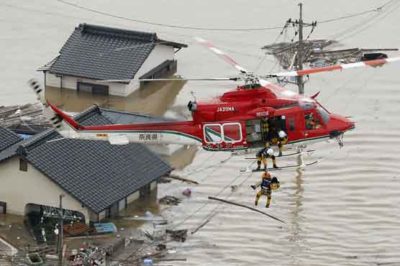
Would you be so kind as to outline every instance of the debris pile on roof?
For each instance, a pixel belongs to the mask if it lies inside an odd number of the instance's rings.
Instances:
[[[309,65],[309,67],[321,67],[341,63],[352,63],[356,62],[382,58],[386,58],[384,53],[380,53],[383,51],[396,51],[399,49],[393,49],[389,48],[385,49],[369,49],[355,48],[336,50],[328,50],[327,47],[339,44],[333,40],[323,40],[307,40],[303,41],[303,63]],[[261,47],[269,54],[273,55],[284,69],[291,69],[297,64],[296,60],[299,47],[299,42],[283,42]],[[369,55],[374,55],[371,59]]]
[[[51,127],[50,123],[43,114],[42,106],[39,102],[35,104],[31,104],[8,106],[0,106],[0,126],[22,131],[33,131],[38,132],[40,128],[46,127],[47,128]]]

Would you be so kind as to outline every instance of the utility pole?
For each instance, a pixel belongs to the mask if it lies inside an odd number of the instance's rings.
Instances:
[[[62,194],[60,194],[59,199],[59,233],[58,246],[58,250],[59,266],[62,266],[63,264],[63,225],[64,215],[62,205],[62,198],[65,196]]]
[[[308,61],[309,57],[312,52],[312,42],[308,43],[306,42],[317,25],[317,20],[309,23],[303,21],[303,4],[299,2],[299,18],[295,19],[289,18],[286,22],[280,34],[281,35],[284,33],[288,26],[291,26],[296,29],[293,39],[291,39],[291,43],[284,42],[280,43],[276,43],[276,40],[273,44],[264,46],[265,47],[261,48],[271,52],[266,52],[274,55],[280,61],[282,66],[286,69],[295,70],[299,71],[303,70],[303,63]],[[295,81],[290,79],[291,80],[285,80],[286,83],[296,84],[298,87],[298,93],[302,95],[304,92],[304,80],[303,76],[297,76]],[[307,27],[311,27],[311,29],[304,41],[304,35],[303,30]],[[298,41],[294,43],[294,41],[298,34]]]
[[[299,39],[298,43],[297,60],[297,69],[299,70],[303,70],[303,28],[302,9],[302,3],[299,3],[300,14],[299,16],[298,27]],[[297,79],[298,91],[300,95],[304,94],[304,85],[303,76],[298,76]]]

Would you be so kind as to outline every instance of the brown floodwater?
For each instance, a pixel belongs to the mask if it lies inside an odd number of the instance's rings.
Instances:
[[[169,220],[172,228],[187,229],[192,232],[185,243],[170,243],[169,247],[177,249],[177,256],[187,258],[187,262],[172,262],[173,265],[319,265],[389,266],[400,265],[400,171],[398,165],[400,158],[400,85],[399,63],[376,68],[356,69],[312,76],[306,86],[306,94],[312,95],[321,90],[318,100],[330,111],[351,117],[356,123],[356,129],[344,136],[344,147],[340,149],[336,143],[320,143],[308,148],[316,149],[305,161],[319,160],[318,164],[301,171],[287,170],[276,173],[281,182],[281,188],[273,193],[271,207],[265,210],[265,198],[261,198],[258,208],[285,221],[283,224],[249,210],[208,200],[209,195],[253,206],[255,193],[249,186],[261,178],[258,174],[243,173],[238,170],[252,163],[243,156],[232,156],[227,153],[215,153],[199,150],[190,165],[174,173],[180,176],[198,181],[200,185],[191,185],[175,181],[171,184],[160,184],[157,197],[171,195],[184,199],[180,205],[161,209],[162,215]],[[253,28],[282,26],[289,17],[298,18],[297,1],[288,0],[276,1],[211,0],[129,1],[88,0],[70,2],[80,5],[130,19],[125,20],[66,5],[59,1],[32,0],[3,0],[0,4],[0,28],[2,32],[0,39],[2,89],[0,93],[1,105],[10,105],[34,100],[34,96],[24,83],[33,76],[42,77],[35,69],[51,60],[57,53],[75,26],[82,22],[157,32],[162,38],[190,44],[188,48],[177,53],[179,74],[188,77],[224,77],[236,74],[235,70],[194,42],[192,37],[197,35],[209,40],[233,56],[244,67],[261,75],[279,70],[271,57],[265,59],[260,47],[275,41],[290,41],[294,34],[293,28],[278,38],[280,30],[221,31],[182,29],[137,23],[131,19],[151,21],[156,23],[211,28]],[[359,47],[364,48],[394,48],[400,45],[399,1],[369,0],[338,0],[332,1],[306,0],[304,4],[304,19],[308,22],[315,20],[320,22],[310,38],[334,38],[340,41],[341,48]],[[211,98],[237,86],[233,84],[187,82],[183,88],[169,94],[168,90],[143,91],[143,105],[137,102],[111,98],[88,99],[79,95],[68,96],[49,89],[47,96],[70,111],[77,112],[94,103],[107,107],[150,113],[147,100],[170,98],[172,103],[160,104],[160,111],[152,114],[163,114],[167,109],[185,105],[193,99],[192,90],[197,99]],[[321,21],[374,9],[388,1],[387,9],[326,23]],[[279,158],[278,164],[296,163],[296,158]],[[192,196],[187,198],[181,194],[185,188],[191,188]]]
[[[104,108],[130,112],[138,112],[158,116],[162,116],[174,103],[176,97],[185,84],[185,81],[178,81],[164,82],[161,81],[157,82],[153,82],[143,85],[137,90],[127,97],[96,95],[85,92],[78,92],[75,90],[63,89],[51,87],[46,87],[45,97],[49,101],[69,112],[80,112],[94,104]]]

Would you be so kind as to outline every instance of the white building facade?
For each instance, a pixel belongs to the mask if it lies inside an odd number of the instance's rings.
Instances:
[[[94,94],[112,95],[125,97],[140,87],[140,78],[157,78],[176,73],[177,63],[174,57],[175,53],[187,45],[178,43],[160,40],[155,33],[138,32],[84,24],[80,24],[75,30],[60,52],[59,56],[39,70],[44,72],[44,86],[90,92]]]

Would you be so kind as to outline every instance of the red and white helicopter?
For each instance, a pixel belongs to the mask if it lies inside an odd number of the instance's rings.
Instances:
[[[74,130],[59,132],[66,137],[107,140],[114,144],[126,144],[132,142],[151,144],[169,144],[200,145],[205,149],[211,151],[230,151],[264,147],[265,141],[269,137],[266,133],[266,124],[269,128],[268,131],[278,130],[284,130],[288,138],[288,144],[298,145],[335,138],[342,144],[341,139],[344,133],[354,128],[354,122],[343,116],[329,112],[315,99],[318,94],[310,97],[300,95],[278,85],[265,80],[264,78],[296,76],[302,76],[321,72],[348,69],[369,66],[379,66],[391,62],[400,61],[400,57],[389,58],[294,71],[278,73],[266,76],[256,76],[246,70],[230,57],[207,41],[198,38],[198,41],[240,71],[240,77],[223,79],[227,80],[242,80],[245,84],[210,101],[204,102],[190,101],[188,107],[192,114],[192,121],[182,121],[155,122],[132,124],[118,124],[87,126],[81,125],[70,116],[51,103],[46,103],[49,108],[56,116],[53,121],[62,120]],[[45,103],[42,89],[36,81],[30,81],[31,86]]]

